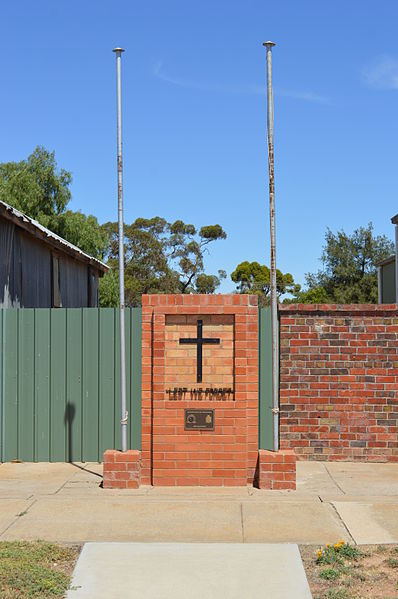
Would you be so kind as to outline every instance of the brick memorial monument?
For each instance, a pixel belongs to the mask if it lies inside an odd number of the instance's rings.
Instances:
[[[104,488],[137,488],[140,484],[160,486],[243,486],[256,484],[265,488],[295,488],[295,453],[288,449],[282,452],[258,451],[258,309],[256,296],[237,295],[144,295],[142,299],[142,451],[133,450],[123,453],[109,449],[104,456]]]

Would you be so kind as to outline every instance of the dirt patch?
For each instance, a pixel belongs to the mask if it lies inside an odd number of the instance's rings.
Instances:
[[[398,599],[398,545],[369,545],[352,548],[353,551],[348,550],[345,555],[336,551],[336,561],[330,551],[325,548],[310,546],[300,546],[300,550],[307,577],[314,599]],[[323,555],[318,555],[321,550]]]

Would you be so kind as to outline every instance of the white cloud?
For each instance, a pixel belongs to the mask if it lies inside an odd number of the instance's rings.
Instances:
[[[381,55],[372,63],[363,69],[362,74],[364,80],[367,85],[376,89],[393,90],[398,90],[398,59],[392,57],[388,55]]]
[[[275,93],[280,96],[285,97],[301,100],[314,103],[323,104],[332,104],[330,98],[308,91],[303,91],[285,90],[277,89]]]
[[[261,95],[265,96],[266,92],[265,82],[263,86],[254,84],[240,85],[219,84],[215,83],[203,82],[177,77],[171,76],[164,71],[162,62],[160,60],[154,67],[153,73],[156,78],[176,86],[188,89],[195,89],[201,91],[216,92],[237,95]],[[277,89],[274,94],[283,97],[288,97],[313,103],[330,104],[330,98],[306,91],[290,91]]]
[[[164,71],[162,62],[158,62],[155,66],[153,73],[157,78],[161,80],[179,87],[190,89],[196,89],[201,91],[205,91],[225,93],[240,95],[241,94],[257,95],[265,94],[265,90],[261,86],[251,85],[237,86],[225,84],[220,84],[196,81],[178,77],[170,76]]]

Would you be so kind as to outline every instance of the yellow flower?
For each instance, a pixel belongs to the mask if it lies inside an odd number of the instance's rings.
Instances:
[[[318,553],[317,554],[319,559],[322,555],[322,550],[318,550]]]

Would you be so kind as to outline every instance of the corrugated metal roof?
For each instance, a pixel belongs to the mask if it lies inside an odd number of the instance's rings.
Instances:
[[[389,264],[393,262],[395,262],[395,255],[393,255],[377,263],[376,266],[381,266]]]
[[[88,262],[93,266],[104,272],[109,270],[109,268],[106,264],[84,252],[79,248],[51,231],[35,220],[11,206],[2,200],[0,200],[0,213],[13,220],[23,228],[28,231],[31,226],[39,233],[40,238],[54,246],[58,246],[60,250],[62,250],[71,255],[84,262]]]

